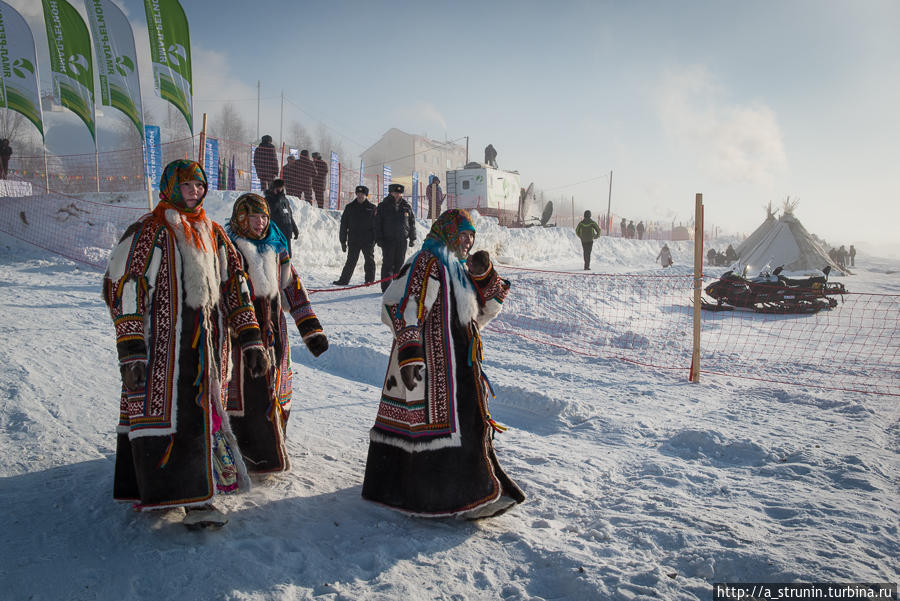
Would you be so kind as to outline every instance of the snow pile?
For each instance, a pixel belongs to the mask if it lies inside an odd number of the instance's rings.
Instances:
[[[511,428],[495,439],[499,459],[530,499],[500,518],[480,522],[412,519],[360,500],[369,426],[374,420],[391,334],[380,324],[378,287],[315,293],[312,300],[332,344],[317,360],[292,336],[296,394],[288,434],[294,471],[262,482],[250,493],[220,501],[232,522],[219,532],[191,533],[181,527],[182,512],[138,514],[110,499],[119,385],[111,324],[100,299],[100,273],[0,234],[0,333],[6,342],[0,346],[0,455],[0,532],[0,589],[8,599],[216,599],[248,601],[309,599],[360,600],[503,599],[509,601],[552,599],[710,599],[713,581],[896,581],[900,549],[896,501],[900,468],[900,416],[895,398],[709,378],[697,385],[632,364],[582,357],[524,339],[487,332],[484,365],[496,392],[491,415]],[[582,251],[572,231],[561,227],[508,230],[479,216],[476,248],[487,248],[502,264],[580,271]],[[337,238],[338,213],[298,205],[294,262],[310,287],[329,287],[344,260]],[[595,272],[653,272],[660,242],[600,238],[594,246]],[[858,256],[854,288],[897,294],[900,262]],[[228,217],[233,193],[212,193],[205,207],[217,221]],[[691,243],[671,243],[677,268],[689,271]]]

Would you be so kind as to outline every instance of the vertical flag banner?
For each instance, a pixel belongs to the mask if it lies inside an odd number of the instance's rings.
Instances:
[[[148,25],[151,55],[156,93],[163,99],[173,104],[184,116],[193,135],[192,104],[192,75],[189,30],[187,19],[178,0],[144,0],[145,11]]]
[[[91,43],[87,28],[79,13],[65,0],[42,0],[43,9],[48,41],[54,94],[55,99],[58,104],[73,111],[86,124],[96,144],[95,136],[93,78]]]
[[[250,191],[261,191],[261,182],[256,171],[256,168],[253,160],[257,147],[256,145],[251,145],[250,152],[250,172],[251,180]]]
[[[359,185],[364,185],[364,161],[361,157],[360,161],[359,176]]]
[[[333,210],[337,210],[339,187],[339,183],[338,179],[339,171],[339,162],[338,155],[332,150],[330,157],[330,173],[329,208]]]
[[[159,126],[148,125],[144,127],[145,133],[144,137],[146,149],[146,174],[149,178],[153,189],[159,190],[159,183],[162,173],[161,141],[160,128]]]
[[[209,190],[219,190],[219,156],[218,139],[206,138],[205,145],[205,151],[204,166],[207,176]]]
[[[92,34],[100,86],[101,104],[121,110],[134,125],[140,135],[144,135],[141,97],[137,56],[132,29],[126,16],[111,0],[84,0]]]
[[[44,137],[39,90],[37,64],[33,35],[24,18],[16,11],[4,2],[0,1],[0,106],[18,112],[28,119]]]
[[[419,179],[419,174],[417,171],[413,171],[411,181],[412,193],[412,202],[411,200],[413,214],[416,215],[418,214],[418,207],[419,199],[418,195]]]
[[[391,183],[392,169],[390,166],[385,165],[383,168],[383,191],[382,196],[385,197],[388,195],[388,191],[390,183]]]
[[[227,190],[236,190],[236,171],[235,158],[233,154],[231,160],[228,170],[228,183]]]

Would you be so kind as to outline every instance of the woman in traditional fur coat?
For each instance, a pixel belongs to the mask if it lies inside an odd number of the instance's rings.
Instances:
[[[510,284],[497,275],[485,250],[468,257],[476,233],[468,212],[454,208],[443,213],[434,223],[420,252],[410,257],[383,296],[382,320],[393,330],[394,338],[375,426],[370,430],[370,442],[362,494],[363,498],[415,515],[430,517],[458,516],[472,519],[497,515],[525,498],[522,490],[501,470],[492,443],[494,429],[499,429],[488,413],[489,385],[481,370],[481,342],[479,331],[498,314]]]
[[[328,349],[328,341],[312,308],[306,291],[291,262],[286,239],[278,227],[270,224],[268,205],[263,197],[250,193],[241,195],[235,202],[231,218],[225,228],[242,258],[244,269],[249,277],[251,297],[271,367],[262,376],[254,376],[246,366],[238,349],[233,352],[233,376],[229,384],[226,410],[246,464],[250,473],[263,474],[286,471],[290,468],[285,439],[292,398],[292,377],[287,326],[284,312],[289,311],[309,351],[316,357]]]
[[[240,259],[222,227],[209,219],[201,206],[207,190],[207,177],[199,163],[180,159],[166,166],[160,182],[160,201],[154,210],[129,227],[112,252],[104,280],[104,297],[114,323],[121,375],[123,381],[117,439],[114,498],[133,502],[136,509],[147,510],[183,506],[188,510],[183,522],[190,528],[225,525],[227,518],[209,502],[215,494],[235,492],[249,487],[249,478],[223,406],[229,374],[231,344],[235,344],[253,373],[262,374],[269,368]]]

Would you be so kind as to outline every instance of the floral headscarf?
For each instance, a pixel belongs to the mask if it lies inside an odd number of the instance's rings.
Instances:
[[[160,199],[169,203],[180,211],[188,213],[199,212],[208,190],[208,180],[205,172],[199,163],[185,159],[179,159],[169,163],[165,168],[160,181]],[[198,204],[192,209],[187,207],[181,194],[180,184],[193,180],[200,181],[203,185],[204,191]]]
[[[449,209],[440,215],[434,222],[430,231],[426,237],[423,248],[433,247],[436,245],[442,245],[447,247],[455,253],[458,249],[458,239],[460,232],[465,231],[475,232],[475,228],[469,213],[463,209]]]

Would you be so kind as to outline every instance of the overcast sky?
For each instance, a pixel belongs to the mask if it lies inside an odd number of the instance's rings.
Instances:
[[[469,141],[471,160],[482,160],[486,144],[496,146],[500,168],[519,170],[524,184],[533,181],[551,199],[604,213],[612,170],[612,212],[630,218],[687,221],[693,213],[694,193],[704,193],[707,225],[747,234],[762,223],[768,201],[780,206],[787,197],[800,199],[796,214],[808,229],[835,244],[896,242],[900,211],[900,2],[893,0],[539,2],[325,2],[257,0],[182,1],[191,26],[196,123],[231,100],[256,133],[258,79],[261,83],[261,131],[279,139],[280,93],[285,92],[284,132],[294,120],[314,132],[321,122],[345,149],[349,163],[391,127],[440,139]],[[38,0],[6,0],[31,23],[41,61],[42,87],[49,88],[46,37]],[[129,14],[140,52],[148,52],[146,21],[141,0],[114,0]],[[164,110],[148,85],[143,86],[145,102],[159,115]],[[140,64],[144,81],[152,81],[148,54]]]

